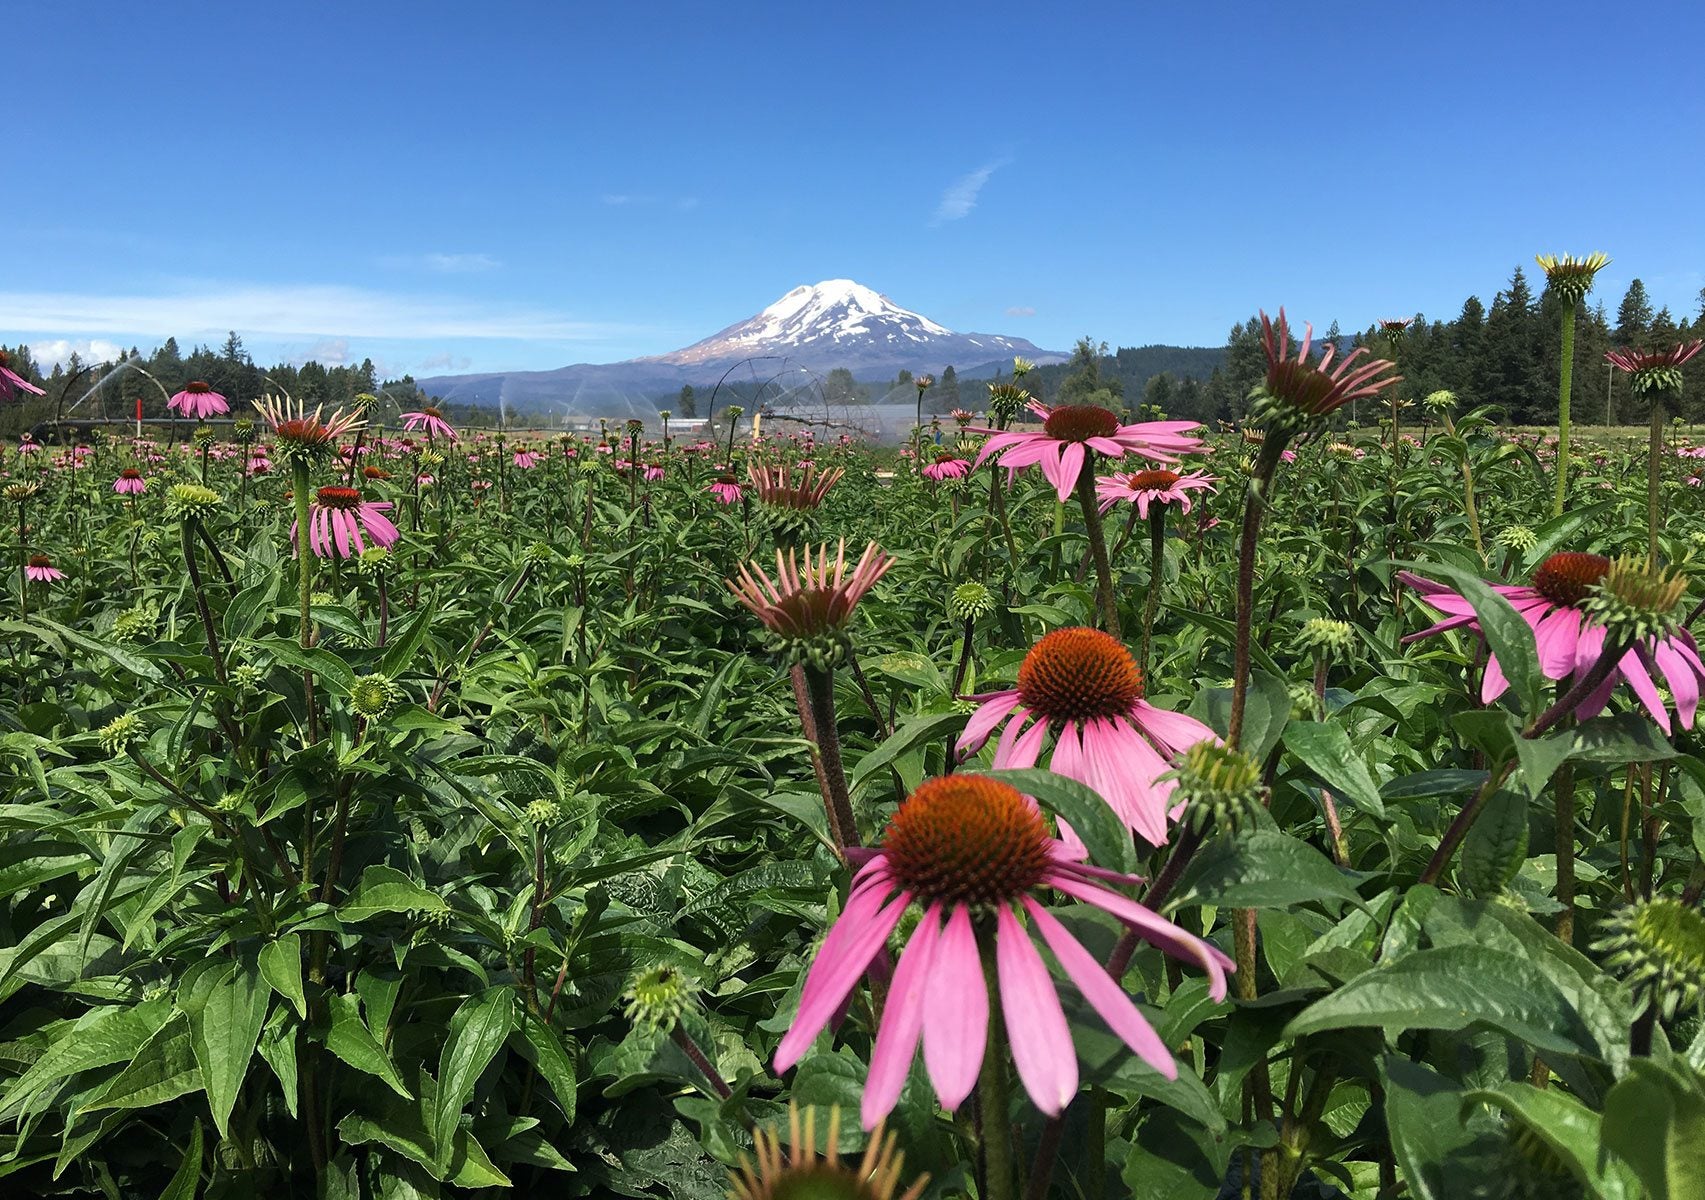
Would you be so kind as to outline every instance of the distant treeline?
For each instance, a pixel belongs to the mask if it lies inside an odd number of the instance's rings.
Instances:
[[[1443,388],[1455,393],[1462,408],[1493,404],[1507,424],[1548,425],[1556,422],[1560,342],[1558,299],[1534,287],[1519,265],[1488,307],[1476,296],[1468,296],[1456,318],[1443,322],[1416,312],[1394,342],[1378,325],[1346,335],[1335,321],[1316,332],[1317,344],[1359,345],[1380,356],[1395,357],[1404,380],[1398,395],[1414,401]],[[1115,349],[1081,338],[1069,362],[1038,367],[1025,379],[1029,389],[1048,403],[1093,402],[1124,410],[1207,421],[1239,419],[1266,369],[1259,317],[1233,325],[1224,348],[1153,345]],[[184,356],[172,337],[146,357],[130,354],[169,394],[198,378],[234,400],[234,409],[266,391],[284,391],[310,403],[342,404],[367,391],[407,408],[431,401],[410,376],[381,381],[370,358],[357,366],[305,363],[258,367],[234,331],[218,351],[201,345]],[[1604,352],[1623,345],[1661,347],[1705,335],[1705,288],[1696,313],[1678,319],[1665,307],[1654,312],[1642,282],[1635,278],[1611,316],[1600,297],[1591,297],[1577,314],[1573,416],[1578,423],[1645,422],[1649,410],[1604,363]],[[46,389],[48,395],[0,410],[0,431],[13,435],[64,408],[77,417],[130,415],[139,396],[147,417],[165,416],[162,392],[137,371],[84,363],[75,355],[43,376],[24,345],[9,349],[12,369]],[[914,378],[904,370],[892,381],[861,381],[843,367],[822,375],[814,387],[785,394],[758,381],[727,381],[716,395],[715,409],[736,403],[750,412],[766,404],[795,403],[845,406],[917,400]],[[989,380],[963,378],[950,366],[933,379],[923,398],[925,414],[984,410]],[[685,388],[654,400],[679,417],[708,416],[709,389]],[[1694,420],[1705,413],[1705,354],[1685,368],[1684,415]],[[453,423],[493,425],[496,413],[470,404],[442,405]],[[512,423],[548,423],[557,413],[510,412]],[[1292,313],[1297,338],[1308,314]],[[1355,417],[1370,424],[1378,415],[1364,410]]]

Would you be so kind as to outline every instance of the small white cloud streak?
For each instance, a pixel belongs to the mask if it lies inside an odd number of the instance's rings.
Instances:
[[[999,159],[986,164],[961,177],[948,187],[941,197],[933,218],[934,224],[960,220],[969,214],[975,207],[982,189],[997,170],[1010,163],[1011,159]]]
[[[378,266],[393,270],[421,270],[442,274],[464,274],[485,272],[500,268],[503,264],[499,259],[487,253],[455,253],[434,252],[414,255],[387,255],[378,259]]]
[[[1032,306],[1011,306],[1005,309],[1005,316],[1016,318],[1025,318],[1035,316],[1037,310]]]
[[[631,326],[567,320],[555,314],[534,309],[485,308],[454,299],[397,294],[333,285],[209,285],[192,291],[166,295],[17,292],[0,291],[0,331],[56,334],[169,335],[185,338],[235,329],[244,333],[311,338],[322,337],[557,340],[594,342],[650,331]]]

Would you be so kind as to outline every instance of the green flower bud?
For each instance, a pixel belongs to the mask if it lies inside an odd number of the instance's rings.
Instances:
[[[205,522],[218,512],[223,503],[221,493],[196,483],[174,483],[168,489],[166,506],[169,516],[179,520]]]
[[[401,699],[401,690],[388,676],[376,673],[363,676],[357,679],[351,689],[350,698],[351,708],[359,715],[368,720],[376,720],[388,714]]]
[[[1537,536],[1532,529],[1524,525],[1512,525],[1498,532],[1494,537],[1494,542],[1507,549],[1525,553],[1535,548],[1538,543]]]
[[[1354,651],[1357,641],[1354,628],[1347,622],[1326,618],[1313,618],[1305,622],[1296,639],[1297,646],[1306,652],[1312,652],[1328,657],[1346,658]]]
[[[635,976],[624,994],[627,1015],[634,1024],[647,1026],[662,1032],[671,1032],[693,1000],[696,989],[695,982],[679,968],[667,963],[645,969]]]
[[[1687,579],[1641,557],[1625,556],[1612,561],[1609,570],[1584,603],[1589,621],[1606,627],[1612,633],[1639,640],[1672,633],[1677,623],[1677,608],[1687,588]]]
[[[984,619],[993,613],[997,606],[993,593],[981,582],[969,581],[956,586],[949,597],[947,607],[949,615],[955,620],[968,621]]]
[[[540,829],[548,828],[560,822],[564,816],[557,803],[551,799],[540,798],[529,803],[525,811],[526,820]]]
[[[116,717],[97,731],[97,739],[103,751],[110,756],[115,757],[124,754],[129,746],[143,737],[145,732],[141,718],[135,712],[125,712]]]
[[[1605,967],[1620,976],[1642,1002],[1658,1006],[1667,1021],[1679,1011],[1697,1007],[1705,986],[1705,914],[1673,897],[1658,897],[1625,906],[1604,922],[1594,949],[1606,954]]]
[[[1244,751],[1212,740],[1202,740],[1192,745],[1179,757],[1175,770],[1162,777],[1176,779],[1178,784],[1171,801],[1185,804],[1185,817],[1197,830],[1234,832],[1248,825],[1263,801],[1260,764]]]

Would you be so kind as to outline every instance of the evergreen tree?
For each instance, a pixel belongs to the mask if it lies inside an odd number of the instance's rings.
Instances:
[[[941,374],[932,393],[934,400],[934,412],[948,412],[961,406],[961,398],[958,378],[955,368],[949,364]]]
[[[694,390],[690,383],[682,386],[677,399],[675,412],[677,416],[685,418],[696,418],[696,398]]]
[[[1177,399],[1178,383],[1170,373],[1163,372],[1150,378],[1143,391],[1143,402],[1161,412],[1170,414]]]
[[[1654,314],[1642,281],[1636,277],[1631,283],[1619,307],[1616,328],[1616,339],[1621,346],[1635,346],[1643,343],[1649,333]]]

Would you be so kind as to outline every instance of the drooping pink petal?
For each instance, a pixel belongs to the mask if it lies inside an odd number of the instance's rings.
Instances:
[[[1016,1070],[1033,1102],[1047,1116],[1058,1116],[1076,1094],[1079,1079],[1075,1049],[1051,976],[1025,930],[1007,904],[997,907],[996,959],[1003,1017]],[[994,1114],[994,1119],[1006,1120],[1007,1114]]]
[[[936,945],[925,1000],[923,1043],[925,1066],[942,1107],[955,1111],[975,1087],[985,1052],[989,1007],[980,954],[968,908],[963,904],[956,904]]]
[[[963,761],[980,750],[994,729],[1019,703],[1019,694],[1016,689],[989,694],[972,715],[956,744],[959,760]]]
[[[1115,1034],[1152,1068],[1169,1079],[1177,1079],[1177,1066],[1163,1042],[1126,993],[1056,918],[1029,896],[1024,896],[1023,903],[1046,943],[1069,977]]]
[[[1105,888],[1074,878],[1066,867],[1049,875],[1046,882],[1060,892],[1102,908],[1130,926],[1142,937],[1173,957],[1198,963],[1209,976],[1210,995],[1216,1002],[1223,999],[1226,991],[1225,973],[1236,969],[1233,961],[1211,944],[1193,936],[1158,914],[1129,898]]]
[[[1039,759],[1043,742],[1048,732],[1048,723],[1037,720],[1021,733],[1022,723],[1031,716],[1028,710],[1020,709],[1008,723],[998,744],[992,765],[997,769],[1018,769],[1034,767]]]
[[[1668,712],[1661,696],[1652,680],[1642,653],[1643,647],[1636,646],[1625,653],[1618,665],[1618,671],[1656,724],[1668,735],[1671,731],[1671,724]]]
[[[1139,699],[1135,702],[1130,718],[1133,724],[1168,758],[1175,757],[1200,741],[1218,741],[1217,736],[1211,728],[1199,720],[1186,714],[1162,709]]]
[[[895,972],[873,1049],[861,1105],[863,1127],[870,1130],[892,1110],[900,1095],[916,1051],[925,1018],[925,997],[940,931],[940,903],[931,903],[905,946]]]
[[[886,889],[872,889],[863,895],[865,903],[855,911],[855,900],[851,899],[818,953],[809,971],[796,1019],[777,1047],[774,1061],[777,1071],[786,1071],[799,1060],[822,1029],[828,1024],[901,918],[912,896],[902,890],[885,906],[879,906]]]

